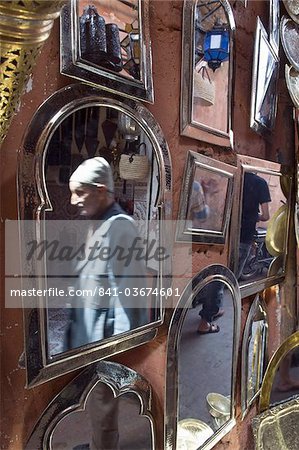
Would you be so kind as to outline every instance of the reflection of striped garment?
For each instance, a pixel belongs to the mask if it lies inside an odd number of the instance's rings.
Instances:
[[[203,219],[207,218],[209,211],[209,209],[205,202],[205,197],[203,189],[200,183],[194,180],[193,184],[191,196],[190,201],[190,219]]]

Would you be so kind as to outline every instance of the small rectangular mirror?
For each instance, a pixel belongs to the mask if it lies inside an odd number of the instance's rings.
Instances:
[[[287,175],[283,175],[280,164],[248,157],[242,156],[239,158],[240,192],[240,198],[235,210],[234,218],[235,222],[232,235],[232,245],[234,256],[233,270],[240,284],[241,290],[246,290],[246,296],[278,282],[283,279],[285,272],[290,208],[291,178]]]
[[[277,48],[274,50],[268,39],[267,33],[260,19],[258,17],[257,22],[253,64],[252,83],[251,106],[251,114],[250,125],[252,129],[261,134],[268,133],[274,129],[277,106],[277,85],[279,74],[279,60],[277,54]]]
[[[183,27],[181,84],[181,134],[196,139],[228,147],[233,146],[231,107],[232,101],[233,55],[233,39],[235,27],[233,13],[228,0],[215,1],[199,0],[184,0]]]
[[[154,99],[152,78],[150,38],[149,33],[149,11],[148,0],[96,0],[92,2],[75,0],[71,0],[62,10],[61,21],[61,73],[93,84],[112,92],[153,103]]]
[[[189,151],[187,160],[181,194],[176,237],[177,241],[189,241],[207,243],[224,244],[226,240],[232,204],[233,186],[233,179],[236,169],[232,166],[191,151]]]

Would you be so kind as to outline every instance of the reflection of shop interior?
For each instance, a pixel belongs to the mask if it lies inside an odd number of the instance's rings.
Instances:
[[[138,79],[140,78],[140,35],[138,17],[138,6],[136,1],[132,0],[123,2],[115,0],[104,1],[100,0],[89,4],[84,1],[80,1],[78,5],[78,10],[80,25],[80,50],[82,59],[90,62],[98,66],[127,77]]]
[[[47,212],[47,217],[52,220],[56,219],[63,220],[79,218],[78,211],[70,203],[70,194],[68,186],[70,175],[85,159],[100,156],[105,158],[112,165],[115,185],[116,199],[128,214],[132,215],[136,219],[145,221],[149,212],[147,206],[150,202],[154,203],[156,199],[152,197],[153,188],[149,188],[153,183],[157,184],[157,173],[153,173],[153,159],[152,147],[146,135],[133,120],[127,117],[123,120],[124,115],[110,108],[93,107],[82,109],[69,116],[56,131],[51,141],[47,152],[46,167],[46,179],[49,192],[49,197],[54,210]],[[126,181],[120,177],[119,167],[122,154],[127,155],[133,154],[143,155],[148,162],[150,169],[145,179],[134,181]]]

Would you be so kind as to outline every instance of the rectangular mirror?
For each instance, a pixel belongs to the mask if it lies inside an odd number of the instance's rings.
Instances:
[[[183,27],[181,84],[181,112],[180,127],[182,135],[214,144],[228,147],[233,146],[232,123],[232,90],[233,68],[233,41],[235,26],[233,14],[230,4],[227,0],[216,1],[198,0],[184,0]]]
[[[187,160],[185,170],[181,193],[179,213],[178,217],[176,239],[179,241],[189,241],[207,243],[224,244],[226,240],[231,212],[233,193],[233,181],[236,168],[232,166],[191,151],[189,151]]]
[[[269,286],[277,283],[283,279],[285,272],[290,210],[291,179],[288,175],[283,175],[279,164],[248,157],[240,156],[239,161],[240,191],[240,197],[234,212],[234,223],[232,230],[231,245],[233,249],[234,260],[233,269],[244,295],[249,295]]]
[[[63,8],[61,16],[61,73],[91,83],[109,91],[130,97],[139,99],[153,103],[154,99],[152,78],[151,53],[149,30],[149,7],[148,0],[96,0],[92,2],[85,0],[72,0]]]
[[[277,108],[277,85],[279,74],[279,60],[277,54],[277,47],[275,51],[269,42],[267,33],[260,19],[258,17],[257,22],[253,64],[252,83],[251,106],[251,114],[250,125],[252,129],[261,134],[270,132],[274,128]]]

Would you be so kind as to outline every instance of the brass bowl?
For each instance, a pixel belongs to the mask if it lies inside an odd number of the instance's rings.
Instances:
[[[211,437],[214,433],[211,427],[204,422],[198,419],[186,418],[178,422],[177,431],[177,450],[197,450],[205,441]]]
[[[209,412],[213,418],[222,418],[226,417],[226,419],[228,419],[230,415],[231,411],[231,402],[229,398],[221,394],[217,393],[209,393],[206,398],[207,403]]]

